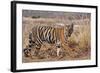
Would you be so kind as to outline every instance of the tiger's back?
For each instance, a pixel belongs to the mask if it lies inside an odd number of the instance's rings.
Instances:
[[[29,40],[32,45],[31,41],[32,43],[33,41],[36,45],[36,43],[41,44],[44,42],[51,44],[55,44],[57,41],[61,41],[61,35],[64,35],[60,33],[62,33],[61,30],[62,32],[63,28],[57,28],[49,26],[36,26],[32,28],[32,31],[29,36]]]

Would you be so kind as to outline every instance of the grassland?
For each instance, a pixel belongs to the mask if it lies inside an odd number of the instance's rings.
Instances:
[[[22,22],[23,20],[22,24],[23,22],[23,32],[22,36],[23,34],[22,40],[23,38],[23,50],[26,46],[27,44],[28,46],[28,39],[30,30],[31,32],[32,27],[36,26],[37,25],[45,25],[56,26],[57,23],[61,23],[66,25],[69,24],[73,23],[74,25],[74,30],[71,36],[71,37],[68,38],[68,42],[64,45],[63,46],[59,56],[60,57],[56,56],[56,50],[54,45],[51,46],[50,44],[46,43],[44,44],[48,45],[46,47],[42,46],[39,54],[41,55],[39,57],[33,56],[32,58],[28,57],[25,57],[23,53],[22,61],[25,63],[30,62],[34,62],[49,61],[54,61],[69,60],[81,60],[90,59],[91,55],[90,52],[91,54],[91,31],[90,20],[89,18],[81,19],[67,20],[69,19],[65,20],[67,19],[51,18],[41,18],[43,17],[39,18],[25,17],[23,17]],[[46,48],[50,48],[49,50]]]

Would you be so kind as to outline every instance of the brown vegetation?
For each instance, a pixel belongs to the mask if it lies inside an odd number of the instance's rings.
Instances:
[[[23,50],[26,46],[27,44],[28,46],[28,39],[29,33],[31,30],[33,26],[38,25],[45,25],[56,26],[57,23],[62,23],[66,25],[66,23],[69,24],[74,23],[74,31],[71,36],[70,38],[69,36],[67,43],[63,43],[62,47],[61,48],[60,54],[58,57],[56,54],[57,49],[56,49],[55,45],[51,45],[47,43],[44,44],[47,46],[42,46],[38,56],[32,56],[31,58],[29,57],[25,57],[23,53],[22,61],[25,63],[28,62],[33,62],[48,61],[69,60],[79,60],[90,59],[91,45],[91,38],[90,25],[90,21],[89,19],[73,20],[58,19],[56,18],[35,18],[27,17],[23,17],[23,38],[22,36],[23,40]],[[33,50],[35,50],[34,48]]]

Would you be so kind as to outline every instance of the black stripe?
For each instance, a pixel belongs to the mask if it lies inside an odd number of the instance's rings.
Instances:
[[[51,43],[54,43],[54,36],[55,38],[54,33],[54,28],[52,28],[51,36],[50,41],[51,39]]]
[[[42,41],[40,37],[40,32],[42,31],[38,30],[42,28],[38,27],[37,30],[37,37],[36,38],[39,44],[42,44]]]
[[[51,32],[52,28],[51,26],[50,29],[50,30],[48,34],[49,37],[48,40],[49,43],[52,43],[52,40],[50,39],[52,36]]]
[[[46,27],[45,34],[44,35],[45,39],[44,37],[45,41],[49,38],[47,38],[49,27]]]

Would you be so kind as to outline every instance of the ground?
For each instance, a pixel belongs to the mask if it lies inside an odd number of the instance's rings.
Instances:
[[[23,37],[22,35],[23,43],[23,50],[26,46],[27,44],[28,46],[28,41],[29,33],[31,30],[33,26],[38,25],[42,25],[42,24],[54,26],[56,22],[57,23],[61,23],[65,24],[66,23],[70,24],[70,23],[74,22],[75,26],[74,27],[74,31],[72,35],[71,36],[70,38],[69,36],[67,43],[64,43],[61,48],[60,53],[60,54],[58,57],[56,53],[57,53],[57,50],[54,45],[51,45],[47,43],[44,44],[47,46],[42,46],[39,52],[39,55],[38,56],[26,57],[25,57],[23,53],[22,58],[23,63],[34,62],[52,61],[56,61],[69,60],[83,60],[90,59],[91,55],[90,52],[91,54],[90,39],[91,41],[90,32],[90,19],[86,18],[87,19],[80,19],[79,21],[79,19],[71,21],[60,20],[56,18],[37,18],[27,17],[23,17],[22,22],[23,20],[22,24],[23,22],[23,35],[22,33]],[[34,49],[33,50],[34,52]]]

